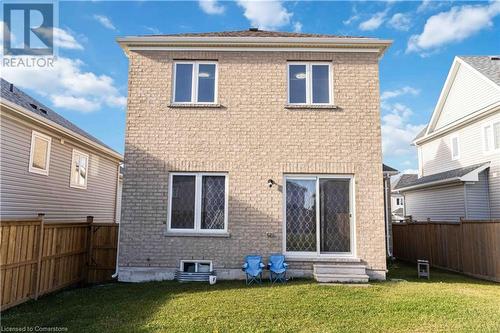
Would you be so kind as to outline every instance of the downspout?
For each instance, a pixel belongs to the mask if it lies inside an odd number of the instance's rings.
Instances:
[[[116,223],[118,224],[118,232],[117,249],[115,267],[115,272],[116,273],[112,274],[112,278],[114,279],[118,277],[118,269],[119,271],[118,264],[120,246],[121,222],[121,217],[120,219],[120,223]],[[115,201],[115,224],[116,222],[116,208],[118,197],[118,190],[120,178],[120,165],[119,163],[117,170],[118,177],[117,178],[117,184],[116,193],[117,195]],[[123,183],[122,185],[122,191],[121,193],[123,197]],[[120,207],[120,218],[121,216],[121,205]]]
[[[118,235],[117,248],[116,261],[115,268],[115,272],[112,276],[113,279],[118,277],[118,261],[119,257],[120,243],[120,238],[121,228],[120,224],[122,223],[119,223],[118,226]]]
[[[386,242],[386,248],[387,256],[392,258],[392,254],[390,248],[390,232],[389,228],[390,212],[390,195],[389,197],[390,186],[388,186],[388,181],[390,185],[390,176],[386,175],[384,175],[384,190],[385,212],[385,220]]]

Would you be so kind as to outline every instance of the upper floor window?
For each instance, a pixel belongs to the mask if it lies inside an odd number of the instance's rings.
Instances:
[[[51,145],[51,137],[35,131],[33,131],[32,134],[30,155],[29,170],[31,172],[46,175],[48,175],[49,169],[49,165]]]
[[[81,188],[85,189],[87,186],[87,181],[89,156],[83,152],[73,149],[71,169],[71,177],[70,186],[73,187]]]
[[[173,92],[173,103],[188,103],[211,104],[216,103],[217,87],[217,62],[200,61],[183,62],[175,62]]]
[[[314,63],[292,62],[288,64],[288,104],[314,104],[325,105],[332,104],[332,86],[331,63]]]
[[[499,121],[487,125],[483,127],[483,134],[484,148],[485,152],[492,152],[500,149],[500,121]]]
[[[168,231],[175,232],[205,232],[210,233],[225,232],[227,229],[227,201],[228,195],[226,174],[202,173],[173,173],[170,178],[169,187],[169,216]]]
[[[457,135],[455,135],[451,137],[451,151],[452,159],[454,160],[458,159],[460,155],[459,138]]]

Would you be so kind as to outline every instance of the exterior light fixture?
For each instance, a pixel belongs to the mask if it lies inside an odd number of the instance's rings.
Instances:
[[[274,184],[277,184],[271,179],[270,178],[267,182],[267,183],[270,189]]]

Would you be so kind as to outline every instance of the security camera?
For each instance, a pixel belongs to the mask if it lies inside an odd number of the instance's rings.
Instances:
[[[275,184],[273,180],[271,179],[270,178],[267,182],[267,183],[270,189],[272,187],[273,185],[274,184]]]

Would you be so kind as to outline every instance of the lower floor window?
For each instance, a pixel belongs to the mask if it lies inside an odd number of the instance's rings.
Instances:
[[[169,204],[169,230],[174,231],[214,232],[227,230],[227,176],[224,174],[202,173],[173,173],[170,178],[169,189],[170,187]]]
[[[348,176],[287,176],[285,183],[285,221],[286,225],[285,232],[286,252],[298,252],[323,254],[334,253],[351,253],[353,228],[352,223],[352,177]]]

